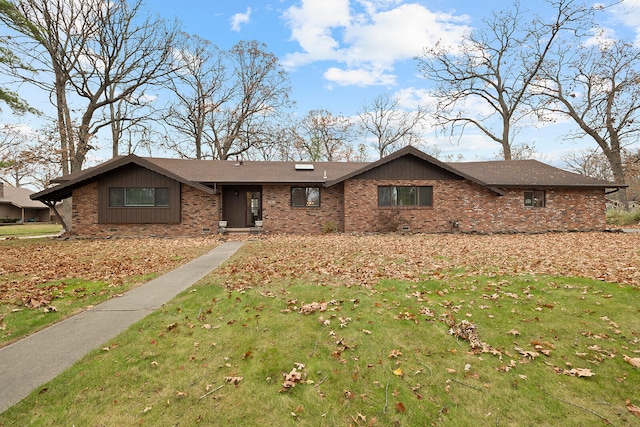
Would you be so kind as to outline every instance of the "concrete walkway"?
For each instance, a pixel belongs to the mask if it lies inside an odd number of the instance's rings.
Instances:
[[[34,389],[53,379],[92,350],[104,344],[150,313],[158,309],[165,303],[211,272],[232,255],[243,245],[243,241],[232,241],[221,244],[208,253],[162,276],[133,289],[120,297],[114,298],[14,343],[0,350],[0,413],[22,400]]]

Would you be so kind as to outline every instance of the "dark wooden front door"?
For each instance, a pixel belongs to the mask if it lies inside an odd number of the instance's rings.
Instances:
[[[228,221],[227,227],[232,228],[238,228],[254,226],[256,220],[261,219],[261,187],[233,186],[229,187],[225,186],[223,190],[223,219]]]

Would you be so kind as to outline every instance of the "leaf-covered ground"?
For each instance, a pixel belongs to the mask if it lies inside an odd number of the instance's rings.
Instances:
[[[350,235],[302,236],[274,236],[259,244],[268,245],[270,250],[246,257],[241,264],[236,263],[220,270],[220,274],[227,275],[227,287],[236,288],[257,284],[301,279],[324,284],[345,284],[371,286],[384,277],[412,281],[471,275],[511,275],[534,274],[582,277],[635,286],[640,286],[640,233],[568,233],[493,235],[408,235],[391,237],[387,235],[355,236]]]
[[[0,425],[138,425],[421,426],[534,426],[637,425],[640,418],[640,318],[638,299],[639,234],[570,233],[564,234],[480,236],[476,235],[272,236],[248,243],[218,270],[91,354],[0,416]]]
[[[30,241],[32,240],[6,241],[0,246],[2,253],[0,260],[0,304],[13,303],[40,306],[49,303],[58,285],[48,283],[72,278],[90,281],[99,281],[111,286],[116,286],[129,279],[157,274],[168,271],[201,254],[215,245],[213,240],[203,239],[127,239],[105,240],[74,240],[70,241],[48,240]]]

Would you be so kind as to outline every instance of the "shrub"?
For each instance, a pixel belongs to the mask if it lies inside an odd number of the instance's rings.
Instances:
[[[398,231],[402,221],[399,209],[386,209],[378,211],[378,224],[377,231],[382,232],[394,232]]]
[[[0,223],[16,223],[20,221],[21,219],[21,218],[3,217],[4,218],[0,218]]]
[[[324,233],[322,234],[327,234],[334,233],[338,231],[338,227],[336,223],[332,221],[330,221],[325,224],[324,224],[322,232]]]
[[[606,220],[608,224],[613,225],[623,226],[628,225],[634,225],[640,223],[640,210],[628,211],[621,210],[615,209],[609,209],[606,213]]]

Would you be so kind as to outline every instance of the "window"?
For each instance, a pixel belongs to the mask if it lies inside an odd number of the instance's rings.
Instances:
[[[534,191],[524,191],[524,207],[545,207],[545,192],[540,190],[536,190]]]
[[[320,188],[316,187],[291,187],[291,203],[292,207],[320,207]]]
[[[431,207],[433,204],[433,187],[429,186],[378,186],[378,206],[414,206]]]
[[[109,207],[169,207],[169,188],[109,188]]]

